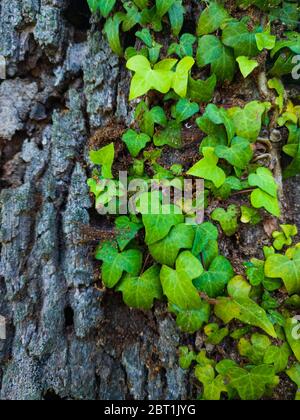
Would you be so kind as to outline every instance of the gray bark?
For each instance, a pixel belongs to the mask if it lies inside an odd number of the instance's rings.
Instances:
[[[7,340],[0,342],[0,381],[1,399],[118,399],[133,398],[178,399],[186,397],[185,373],[178,367],[176,354],[180,336],[171,317],[165,313],[165,306],[160,306],[150,313],[131,311],[125,307],[118,296],[95,288],[97,277],[94,272],[93,245],[82,241],[82,225],[89,225],[91,204],[86,184],[87,170],[85,159],[89,134],[106,124],[112,117],[121,121],[129,120],[131,114],[126,105],[127,84],[125,74],[96,27],[89,31],[82,29],[83,21],[77,8],[86,1],[78,2],[70,10],[68,0],[0,0],[0,57],[6,60],[7,80],[0,82],[1,227],[0,300],[0,314],[7,320]],[[71,22],[65,18],[71,14]]]

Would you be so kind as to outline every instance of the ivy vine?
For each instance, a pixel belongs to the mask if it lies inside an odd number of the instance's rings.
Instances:
[[[115,218],[114,238],[98,245],[95,258],[101,262],[101,280],[105,286],[123,294],[124,303],[133,308],[150,310],[156,300],[165,300],[180,329],[191,334],[202,330],[208,345],[217,346],[229,338],[241,356],[242,364],[225,359],[218,363],[208,358],[204,350],[198,353],[191,347],[180,348],[180,364],[183,369],[194,367],[194,373],[202,387],[201,398],[206,400],[231,399],[259,399],[271,396],[285,374],[300,388],[300,336],[295,317],[300,307],[300,245],[293,242],[298,233],[296,226],[283,224],[272,235],[272,245],[263,248],[264,258],[247,261],[239,269],[220,252],[219,235],[236,236],[241,225],[255,225],[271,217],[279,220],[282,214],[280,198],[282,193],[276,170],[276,158],[270,133],[284,127],[289,136],[282,150],[289,162],[283,172],[283,179],[300,174],[300,113],[299,96],[294,99],[289,98],[285,87],[286,76],[291,77],[300,49],[299,19],[300,9],[297,1],[236,0],[234,8],[225,1],[139,0],[126,1],[106,0],[87,0],[92,11],[102,16],[104,24],[103,31],[113,52],[124,59],[131,78],[129,100],[135,108],[135,119],[124,133],[121,139],[131,157],[130,177],[144,179],[145,189],[136,204],[137,213],[129,216],[120,214]],[[100,149],[89,152],[94,171],[88,182],[98,212],[105,210],[113,200],[121,201],[125,193],[114,178],[115,144],[111,143]],[[179,201],[166,206],[160,191],[149,190],[154,179],[163,188],[182,184],[187,177],[204,180],[205,222],[196,226],[185,223],[187,218],[195,215]],[[217,106],[214,98],[216,87],[223,87],[244,79],[256,83],[262,98],[247,103],[240,101],[227,106]],[[162,157],[172,149],[182,151],[186,144],[183,134],[187,127],[194,127],[199,146],[198,157],[186,167],[181,161],[166,166]],[[195,33],[186,32],[185,18],[193,9],[198,15]],[[122,32],[130,32],[136,36],[134,45],[124,48]],[[159,204],[154,215],[146,207],[150,197],[158,199]],[[243,197],[242,204],[233,199],[236,195]]]

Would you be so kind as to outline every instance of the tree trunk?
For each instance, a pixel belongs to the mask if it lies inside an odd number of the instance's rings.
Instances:
[[[0,82],[0,166],[1,210],[0,315],[6,318],[7,340],[0,340],[0,399],[185,399],[193,395],[188,375],[178,367],[178,346],[189,339],[180,333],[164,304],[157,304],[155,310],[148,312],[132,311],[125,306],[118,294],[97,288],[97,272],[93,254],[95,244],[85,240],[87,227],[101,228],[102,221],[100,216],[95,217],[86,184],[87,176],[87,155],[89,138],[96,130],[109,124],[122,124],[130,122],[132,110],[127,106],[128,80],[122,64],[111,52],[96,22],[89,24],[90,16],[85,0],[0,0],[0,62],[6,61],[6,79]],[[242,256],[257,256],[257,242],[263,244],[267,236],[256,227],[241,233],[239,251],[234,244],[223,243],[224,253],[238,259]],[[287,212],[285,216],[290,221],[300,224],[299,207],[300,187],[298,181],[289,181],[289,188],[284,188]]]

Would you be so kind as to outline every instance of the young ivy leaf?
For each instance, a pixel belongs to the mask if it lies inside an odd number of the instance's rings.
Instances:
[[[122,137],[123,142],[125,143],[132,157],[136,158],[139,154],[146,146],[151,140],[151,139],[147,134],[141,133],[140,134],[135,131],[131,129],[129,129]]]
[[[249,223],[252,225],[256,225],[261,222],[262,219],[258,211],[258,210],[251,208],[253,207],[241,206],[241,210],[242,214],[241,218],[241,222],[246,224]]]
[[[267,102],[265,103],[261,103],[257,101],[252,101],[246,105],[243,109],[238,107],[234,107],[228,110],[229,117],[231,117],[235,127],[236,133],[239,137],[245,138],[252,142],[256,141],[260,133],[262,125],[262,118],[265,113],[270,110],[271,104]]]
[[[254,208],[264,208],[270,213],[278,217],[279,217],[280,211],[277,195],[278,186],[275,181],[273,177],[272,172],[268,169],[263,167],[259,167],[256,172],[256,174],[250,174],[248,181],[250,186],[254,186],[259,187],[251,193],[251,203]]]
[[[160,279],[160,266],[152,266],[143,274],[139,277],[135,277],[129,274],[124,277],[117,288],[117,291],[123,292],[123,298],[126,305],[133,308],[148,310],[152,308],[154,303],[154,299],[161,299],[163,296],[161,284]]]
[[[187,56],[182,59],[178,64],[172,81],[172,87],[177,94],[182,98],[186,97],[187,91],[188,81],[189,77],[189,73],[195,62],[195,60],[191,57]]]
[[[278,231],[273,232],[272,236],[274,239],[273,246],[276,250],[280,251],[282,250],[284,246],[291,246],[293,241],[292,238],[298,234],[298,230],[296,225],[280,225],[282,232],[278,232]]]
[[[228,13],[221,4],[217,3],[218,2],[214,2],[202,12],[198,21],[197,28],[197,35],[200,36],[209,34],[214,32],[219,29],[224,21],[230,17]]]
[[[233,166],[239,169],[244,170],[247,166],[251,160],[253,156],[253,150],[248,140],[240,137],[235,137],[232,141],[230,147],[220,145],[215,148],[215,153],[218,157],[226,160]]]
[[[217,188],[221,187],[224,183],[226,179],[226,174],[222,169],[217,166],[219,160],[214,152],[214,148],[208,147],[203,149],[204,158],[194,165],[187,173],[187,175],[193,176],[205,179],[213,182]]]
[[[98,247],[96,251],[96,259],[103,262],[102,269],[102,280],[106,287],[111,288],[117,285],[121,278],[124,272],[129,273],[134,276],[138,275],[141,269],[143,256],[140,250],[133,249],[119,253],[118,248],[116,243],[108,241]]]
[[[234,319],[237,319],[246,324],[258,327],[262,329],[273,338],[277,338],[277,335],[271,322],[268,318],[266,312],[256,303],[249,297],[251,286],[240,276],[235,277],[229,282],[228,287],[229,298],[223,297],[218,298],[218,301],[215,307],[215,315],[219,318],[226,324],[230,322]]]
[[[114,161],[115,153],[114,144],[112,143],[96,151],[90,151],[89,157],[92,163],[96,165],[100,165],[102,169],[102,176],[103,178],[112,179],[113,177],[112,170],[112,166]]]
[[[260,65],[259,64],[256,60],[249,59],[249,58],[245,56],[241,56],[236,59],[237,63],[238,62],[240,70],[244,78],[247,78],[254,70],[256,68]]]
[[[149,251],[152,256],[158,263],[172,267],[174,266],[180,250],[183,249],[191,249],[193,245],[195,236],[195,232],[193,226],[189,225],[182,223],[184,224],[179,224],[173,227],[168,236],[162,240],[154,244],[149,246]]]
[[[195,375],[198,380],[203,384],[204,389],[202,399],[208,401],[219,401],[223,392],[227,393],[228,389],[225,383],[225,379],[221,374],[215,377],[215,373],[214,368],[210,365],[202,366],[198,365],[195,370]]]
[[[196,37],[193,35],[189,33],[185,33],[180,37],[180,41],[179,44],[175,43],[171,44],[168,50],[168,55],[175,54],[181,59],[185,57],[186,56],[193,56],[193,46],[196,41]]]
[[[199,290],[207,294],[209,297],[214,298],[221,295],[224,291],[225,287],[232,278],[234,276],[234,272],[229,260],[222,256],[217,256],[212,262],[208,270],[202,273],[198,278],[194,280],[194,284],[197,288]]]
[[[182,122],[190,118],[199,111],[199,106],[197,103],[191,102],[187,99],[182,98],[178,101],[176,105],[172,108],[172,117],[177,120],[175,121],[178,123]]]
[[[264,49],[271,50],[275,47],[276,41],[276,36],[272,35],[271,35],[269,31],[265,32],[255,34],[256,41],[259,51],[261,51]]]
[[[141,55],[136,55],[128,60],[126,65],[129,70],[136,72],[132,79],[129,99],[132,100],[147,93],[149,90],[154,89],[162,93],[166,93],[170,90],[174,76],[174,72],[171,71],[177,62],[175,59],[166,59],[156,64],[153,69],[148,59]]]
[[[282,279],[289,294],[290,295],[300,293],[300,249],[297,249],[294,254],[292,259],[285,255],[276,254],[268,257],[266,261],[265,268],[265,276],[272,278],[280,278]]]
[[[260,400],[266,392],[266,386],[274,386],[278,383],[277,378],[275,374],[275,370],[272,366],[266,365],[261,365],[248,370],[237,367],[234,367],[227,370],[226,377],[228,378],[230,387],[235,388],[239,395],[242,400]]]
[[[239,211],[236,205],[233,204],[228,207],[227,212],[225,209],[221,208],[214,210],[211,216],[213,220],[219,222],[225,234],[225,235],[229,237],[234,235],[237,232],[238,228],[238,219]]]
[[[236,68],[236,64],[234,56],[232,50],[224,45],[222,43],[219,38],[213,35],[206,35],[200,38],[197,53],[197,65],[201,68],[207,65],[211,64],[211,73],[217,76],[218,80],[223,81],[227,80],[232,82]]]

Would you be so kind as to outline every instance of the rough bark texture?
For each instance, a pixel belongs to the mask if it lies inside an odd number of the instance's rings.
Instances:
[[[89,136],[97,129],[104,126],[113,117],[121,123],[130,120],[131,110],[127,108],[126,98],[128,86],[126,73],[103,39],[97,27],[89,28],[89,16],[84,1],[52,0],[0,0],[0,56],[6,57],[7,79],[0,82],[0,107],[1,211],[0,314],[7,318],[8,336],[6,341],[0,341],[0,399],[184,399],[192,395],[186,373],[178,367],[177,347],[185,338],[179,332],[172,317],[168,315],[163,304],[157,306],[153,312],[144,313],[127,309],[117,294],[101,290],[96,287],[95,267],[92,254],[93,245],[83,241],[82,225],[89,226],[93,213],[86,183],[87,171],[85,159]],[[268,240],[261,230],[242,231],[238,252],[236,243],[228,250],[225,243],[224,252],[237,260],[245,255],[254,257],[258,246]],[[299,222],[300,187],[297,181],[290,181],[285,195],[290,204],[289,220]]]

